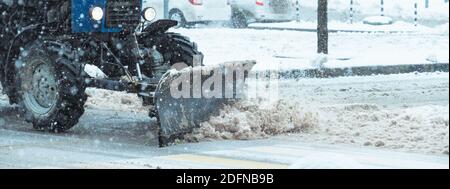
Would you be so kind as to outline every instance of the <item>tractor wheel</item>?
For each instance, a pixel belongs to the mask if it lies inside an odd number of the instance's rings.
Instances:
[[[239,9],[233,9],[232,12],[231,23],[234,28],[247,28],[248,26],[248,22],[247,18],[243,12],[238,10]]]
[[[171,65],[182,62],[188,65],[189,66],[202,66],[203,60],[203,54],[198,50],[198,46],[195,42],[191,42],[190,39],[177,33],[167,33],[166,32],[165,37],[167,41],[167,47],[163,53],[166,59]],[[198,56],[202,59],[197,63],[200,65],[195,65],[196,63],[194,61],[196,56]]]
[[[19,87],[20,109],[21,114],[28,122],[32,123],[35,129],[52,132],[63,132],[75,126],[84,112],[84,105],[87,99],[85,92],[85,86],[81,74],[81,66],[75,66],[69,59],[62,55],[64,50],[58,50],[59,52],[50,49],[56,49],[46,47],[43,42],[38,41],[22,52],[18,60],[19,64],[16,69],[18,74],[17,81]]]
[[[198,50],[198,46],[195,42],[191,42],[189,38],[181,35],[177,33],[173,33],[167,32],[169,33],[164,33],[157,36],[146,39],[142,39],[142,43],[149,48],[156,47],[159,52],[163,55],[164,59],[164,64],[170,67],[171,66],[177,63],[184,63],[190,66],[198,66],[202,64],[203,58],[203,54]],[[193,60],[199,58],[197,64]]]

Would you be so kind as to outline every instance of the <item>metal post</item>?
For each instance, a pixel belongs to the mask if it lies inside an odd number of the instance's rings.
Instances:
[[[414,25],[417,26],[418,26],[418,4],[419,3],[415,2],[414,7]]]
[[[380,6],[381,10],[381,16],[385,16],[384,9],[384,0],[381,0],[380,4],[381,2],[381,8]]]
[[[169,19],[169,0],[164,0],[164,17],[165,19]]]
[[[318,42],[318,53],[328,54],[328,11],[328,1],[326,0],[318,0],[317,20],[318,20],[317,32]]]
[[[353,24],[353,20],[354,10],[354,6],[353,8],[354,4],[353,0],[350,0],[350,24]]]
[[[296,16],[297,22],[300,22],[300,2],[299,1],[301,0],[296,0]]]

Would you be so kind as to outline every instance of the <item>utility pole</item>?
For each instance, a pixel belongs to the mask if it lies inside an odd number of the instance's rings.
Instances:
[[[317,28],[318,44],[318,53],[328,54],[328,15],[327,10],[328,4],[327,0],[318,0],[318,7],[317,16],[318,24]]]

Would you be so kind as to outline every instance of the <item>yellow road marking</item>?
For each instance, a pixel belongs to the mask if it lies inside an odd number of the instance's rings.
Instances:
[[[168,160],[185,161],[186,161],[198,163],[202,163],[219,165],[223,165],[227,167],[247,169],[287,169],[288,165],[284,164],[272,163],[260,162],[258,161],[242,160],[225,158],[208,156],[189,154],[182,154],[180,155],[166,156],[161,158]]]

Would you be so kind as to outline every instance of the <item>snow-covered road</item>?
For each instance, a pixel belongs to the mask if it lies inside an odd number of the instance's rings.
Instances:
[[[356,77],[325,79],[309,79],[280,81],[280,96],[290,103],[281,103],[276,110],[296,110],[303,115],[312,115],[314,119],[302,119],[302,124],[307,120],[312,121],[309,128],[300,132],[273,136],[268,133],[253,136],[247,135],[229,135],[224,131],[223,135],[211,135],[211,130],[199,130],[193,137],[201,143],[186,143],[166,148],[157,148],[155,122],[148,118],[144,108],[140,108],[137,98],[132,95],[98,90],[88,90],[92,96],[87,105],[87,112],[77,126],[67,133],[55,135],[33,131],[30,126],[16,117],[17,111],[14,107],[8,106],[6,97],[0,95],[0,168],[192,168],[427,168],[448,168],[449,130],[449,73],[430,73],[428,74],[409,74],[386,76]],[[274,115],[276,121],[283,121],[282,112]],[[238,140],[240,136],[250,136],[252,140]],[[238,112],[233,115],[240,116],[239,108],[235,108]],[[248,131],[237,129],[236,133]],[[116,105],[109,108],[110,103]]]

